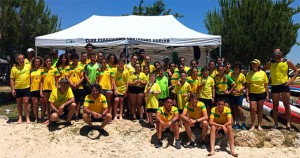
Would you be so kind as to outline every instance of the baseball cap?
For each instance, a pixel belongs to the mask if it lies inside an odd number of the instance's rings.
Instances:
[[[32,48],[28,48],[27,51],[28,53],[33,51],[34,53],[34,49]]]
[[[169,56],[164,56],[163,60],[167,59],[171,59],[170,58]]]
[[[255,59],[249,63],[254,63],[260,65],[261,64],[260,60],[256,59]]]

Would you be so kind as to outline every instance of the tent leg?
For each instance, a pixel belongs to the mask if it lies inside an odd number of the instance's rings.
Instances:
[[[219,47],[219,56],[220,58],[222,54],[221,51],[221,44]]]
[[[126,56],[126,60],[127,64],[129,63],[129,59],[128,50],[128,46],[129,45],[125,44],[125,48],[126,52],[125,51]]]
[[[35,57],[37,57],[37,46],[35,46]]]

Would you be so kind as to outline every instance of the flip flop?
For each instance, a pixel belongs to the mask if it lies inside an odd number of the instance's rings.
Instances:
[[[234,156],[232,157],[238,157],[239,154],[235,153],[230,155]]]
[[[216,153],[210,153],[206,156],[212,156]]]

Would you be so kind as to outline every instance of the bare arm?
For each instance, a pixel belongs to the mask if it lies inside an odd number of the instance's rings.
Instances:
[[[14,98],[16,94],[14,87],[15,86],[14,79],[12,78],[10,78],[10,81],[11,93],[13,96]]]
[[[296,78],[298,74],[298,70],[296,66],[290,61],[289,60],[287,61],[289,68],[290,68],[294,71],[294,75],[293,76],[288,82],[289,84],[288,85],[292,84]]]
[[[269,62],[261,69],[264,71],[271,69],[270,68],[271,63]]]

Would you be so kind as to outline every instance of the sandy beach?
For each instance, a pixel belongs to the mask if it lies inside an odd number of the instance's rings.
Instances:
[[[82,120],[75,122],[72,126],[66,127],[62,123],[56,128],[49,128],[45,125],[39,123],[25,124],[27,123],[18,124],[13,122],[8,124],[6,119],[0,119],[0,131],[1,135],[0,140],[0,153],[1,157],[40,157],[54,157],[52,156],[62,157],[132,157],[136,158],[141,157],[194,157],[198,156],[203,157],[207,157],[208,151],[207,149],[193,148],[192,149],[183,147],[179,150],[170,145],[166,148],[155,149],[154,144],[156,141],[155,130],[151,131],[149,128],[145,128],[143,123],[128,121],[130,120],[115,121],[104,129],[108,132],[109,136],[101,136],[97,130],[89,130]],[[272,157],[289,158],[300,157],[298,148],[291,147],[277,148],[259,148],[235,147],[240,157]],[[218,151],[213,157],[232,157],[225,151]],[[182,128],[181,130],[180,136],[186,137]]]

